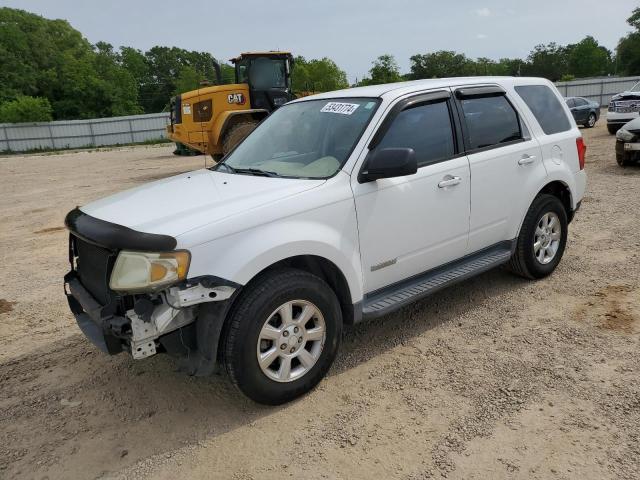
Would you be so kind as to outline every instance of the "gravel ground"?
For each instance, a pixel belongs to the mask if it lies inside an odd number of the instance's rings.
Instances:
[[[489,478],[640,479],[640,257],[640,209],[636,207],[640,186],[640,167],[622,169],[615,164],[613,141],[602,120],[597,128],[583,131],[587,145],[588,192],[576,220],[571,224],[568,248],[558,270],[548,279],[530,283],[501,270],[489,272],[382,319],[347,329],[340,355],[329,375],[312,394],[282,407],[268,408],[251,403],[234,390],[224,376],[194,379],[177,372],[175,363],[164,355],[137,362],[125,355],[107,358],[80,335],[62,294],[62,277],[67,268],[64,214],[76,205],[140,183],[202,166],[202,157],[174,158],[168,146],[46,156],[0,158],[0,244],[3,268],[0,280],[0,478],[69,478],[372,479]]]

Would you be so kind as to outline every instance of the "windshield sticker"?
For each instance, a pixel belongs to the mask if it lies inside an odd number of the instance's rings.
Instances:
[[[334,113],[346,115],[352,115],[359,106],[359,104],[346,103],[334,102],[328,102],[321,110],[321,112],[326,113]]]
[[[367,110],[368,110],[372,109],[375,105],[377,103],[373,102],[368,102],[365,106],[364,108]]]
[[[183,107],[183,114],[188,115],[192,114],[191,113],[191,108],[190,104],[184,104]]]

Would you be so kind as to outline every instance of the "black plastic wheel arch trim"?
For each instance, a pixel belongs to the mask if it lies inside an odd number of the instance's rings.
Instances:
[[[177,240],[173,236],[141,232],[129,228],[124,226],[99,219],[91,216],[76,208],[68,213],[65,219],[65,225],[72,234],[85,241],[111,250],[119,250],[124,249],[142,251],[164,252],[174,250],[177,244]]]

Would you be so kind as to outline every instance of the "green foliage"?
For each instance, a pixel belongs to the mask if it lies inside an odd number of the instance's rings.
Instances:
[[[21,10],[0,8],[0,65],[0,101],[14,99],[21,95],[44,97],[48,99],[53,109],[53,115],[55,119],[84,118],[139,113],[135,80],[129,72],[114,61],[115,56],[109,44],[99,43],[94,47],[64,20],[50,20]]]
[[[371,85],[397,82],[402,80],[402,76],[400,73],[399,67],[393,55],[387,54],[379,56],[372,64],[372,67],[369,71],[369,77],[361,80],[358,85]]]
[[[432,53],[413,55],[411,59],[411,69],[409,77],[413,79],[428,78],[437,78],[480,75],[515,76],[528,75],[548,78],[553,81],[557,81],[566,76],[582,77],[601,76],[612,73],[614,65],[611,52],[601,45],[591,36],[587,36],[578,43],[562,46],[555,43],[535,46],[526,60],[504,58],[497,61],[487,58],[470,59],[463,54],[451,51],[440,51]],[[640,68],[640,55],[635,57],[638,61]],[[632,53],[628,56],[633,57],[636,53]]]
[[[417,54],[410,57],[410,77],[413,79],[454,77],[474,75],[476,71],[474,62],[463,54],[457,53],[453,51],[436,51],[438,52],[423,54]]]
[[[633,10],[632,14],[627,20],[630,26],[634,27],[636,31],[629,34],[621,39],[618,45],[617,54],[617,59],[618,73],[629,75],[640,75],[640,7]]]
[[[192,66],[188,65],[181,68],[177,79],[174,94],[178,94],[189,91],[197,89],[200,85],[201,77],[198,71]]]
[[[293,92],[322,92],[335,90],[349,87],[347,79],[346,73],[337,66],[331,59],[327,58],[307,60],[301,56],[295,58],[295,64],[292,74]]]
[[[524,73],[528,75],[543,77],[553,81],[559,80],[562,76],[568,72],[568,57],[566,48],[553,42],[546,45],[536,45],[528,57],[528,61]]]
[[[92,45],[64,20],[52,20],[17,9],[0,8],[0,105],[5,109],[28,112],[24,118],[74,119],[157,112],[166,109],[171,96],[197,88],[205,81],[215,85],[214,57],[208,52],[190,51],[174,47],[156,46],[145,52],[129,47],[121,47],[117,50],[103,41]],[[410,57],[410,72],[403,76],[394,57],[387,53],[373,61],[367,77],[361,80],[360,85],[387,83],[408,79],[481,75],[540,76],[553,80],[619,74],[640,75],[640,7],[634,10],[627,21],[636,30],[620,40],[616,57],[589,35],[577,43],[564,46],[553,43],[536,46],[526,59],[504,58],[496,61],[489,58],[472,59],[456,51],[440,51],[417,54]],[[321,92],[349,87],[346,74],[328,57],[308,60],[300,56],[296,60],[292,75],[294,92]],[[221,62],[222,83],[235,83],[234,66]]]
[[[571,44],[566,47],[568,72],[572,75],[579,78],[583,77],[598,76],[606,75],[612,71],[613,64],[611,51],[600,45],[592,36],[587,36],[581,41],[575,44]]]
[[[235,83],[235,68],[231,65],[224,63],[220,63],[221,70],[222,84],[231,84]]]
[[[44,122],[52,120],[52,108],[48,100],[44,98],[25,96],[19,96],[14,100],[8,101],[0,104],[0,123]]]

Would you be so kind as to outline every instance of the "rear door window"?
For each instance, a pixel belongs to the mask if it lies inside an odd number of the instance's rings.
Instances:
[[[443,100],[435,103],[424,104],[404,110],[398,114],[383,138],[376,148],[411,148],[415,151],[419,167],[445,160],[454,156],[455,152],[454,136],[448,102]]]
[[[516,92],[525,102],[537,120],[545,134],[549,135],[570,130],[572,126],[559,100],[552,90],[547,85],[526,85],[515,87]]]
[[[494,146],[523,139],[523,137],[519,120],[517,113],[504,95],[465,98],[460,101],[466,126],[466,135],[467,149],[472,150]]]

